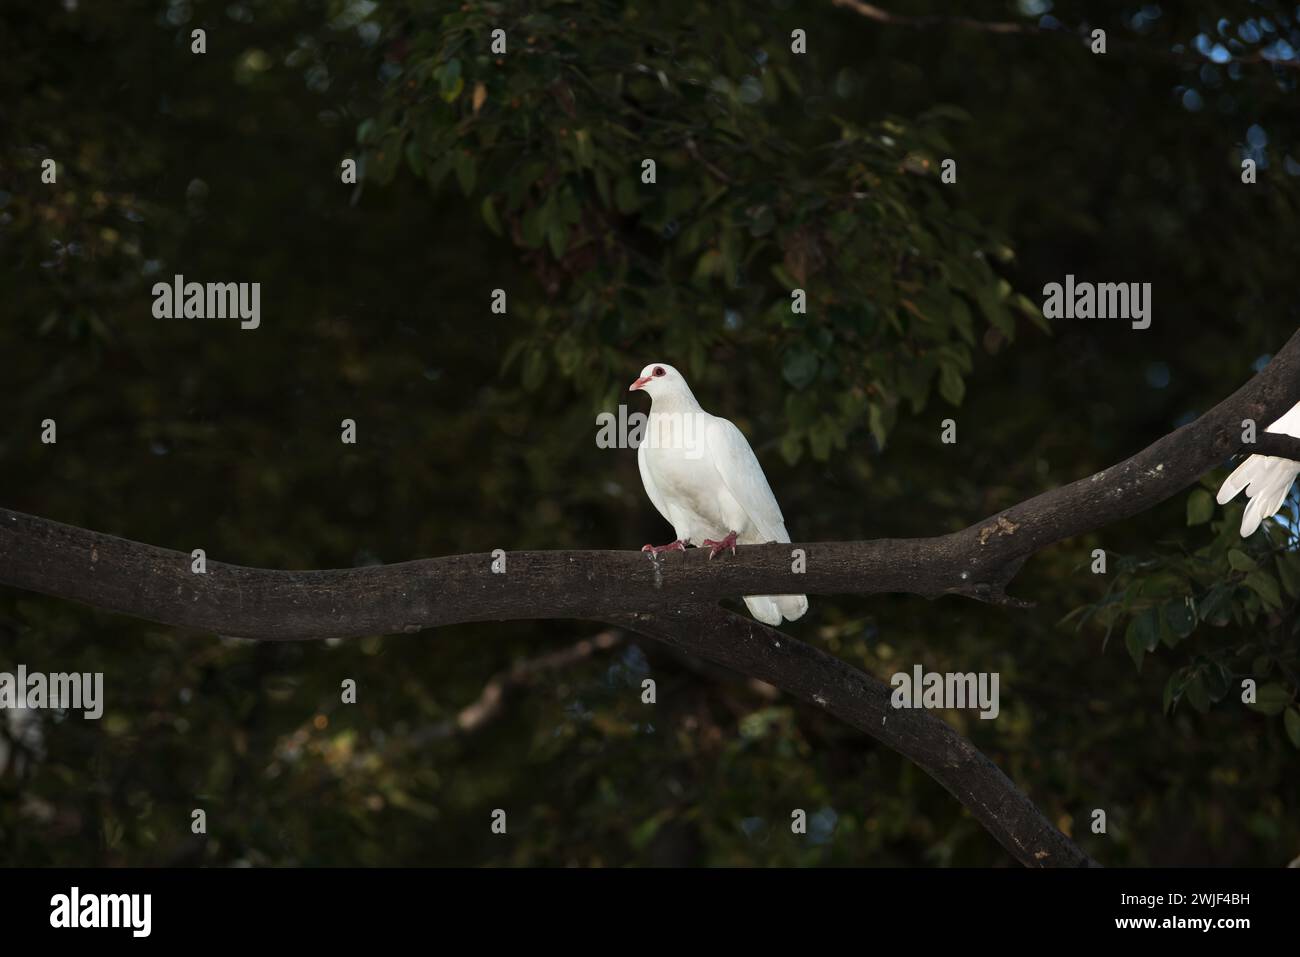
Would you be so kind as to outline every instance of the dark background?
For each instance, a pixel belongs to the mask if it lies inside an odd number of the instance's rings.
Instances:
[[[5,5],[0,33],[0,504],[37,515],[234,564],[291,569],[343,567],[497,548],[635,548],[671,537],[642,491],[632,451],[597,448],[595,422],[650,360],[678,365],[707,410],[730,417],[749,435],[798,541],[907,537],[946,532],[1125,457],[1227,396],[1296,329],[1298,27],[1294,7],[1271,3],[961,3],[961,15],[1044,29],[1006,34],[952,23],[881,23],[828,3],[130,2]],[[354,641],[273,645],[176,631],[5,588],[0,594],[0,670],[104,671],[105,717],[0,714],[0,860],[7,864],[754,864],[1007,865],[1011,860],[950,796],[914,766],[824,715],[633,636],[570,667],[542,672],[479,731],[437,736],[498,672],[596,633],[587,622],[488,623]],[[1202,494],[1043,552],[1011,588],[1039,605],[1027,612],[906,596],[821,599],[789,631],[882,678],[910,668],[1001,673],[1002,716],[947,713],[1058,825],[1105,865],[1285,864],[1300,854],[1294,555],[1282,524],[1241,545],[1232,506],[1206,521]],[[191,280],[261,282],[261,329],[215,320],[154,320],[150,288],[180,272]],[[1041,319],[1042,286],[1070,274],[1084,280],[1153,283],[1153,323]],[[1240,704],[1239,678],[1270,686],[1267,714]],[[942,5],[897,0],[898,15],[945,13]],[[790,315],[791,286],[809,290],[808,316]],[[1191,597],[1199,613],[1188,630],[1169,612]],[[1095,26],[1108,32],[1105,56],[1077,38]],[[361,186],[339,182],[345,157],[361,162]],[[508,810],[509,835],[489,833],[491,809]],[[809,812],[809,834],[790,834],[791,808]],[[958,183],[937,181],[942,158],[958,159]],[[493,27],[507,29],[509,53],[489,54]],[[508,315],[489,312],[491,289],[508,290]],[[939,444],[940,420],[958,421],[957,445]],[[342,418],[359,423],[355,447],[338,441]],[[190,835],[192,809],[207,811],[207,837]],[[658,183],[639,183],[642,158],[657,159]],[[1106,577],[1088,570],[1097,547],[1112,558]],[[1107,810],[1108,834],[1089,833],[1092,809]],[[645,676],[657,679],[658,704],[639,702]],[[40,161],[57,159],[58,183],[41,184]],[[1240,182],[1244,157],[1258,160],[1258,184]],[[357,705],[338,702],[345,678],[359,684]],[[43,419],[57,420],[58,444],[40,443]],[[789,52],[793,29],[807,30],[808,53]],[[192,29],[207,30],[207,53],[190,53]]]

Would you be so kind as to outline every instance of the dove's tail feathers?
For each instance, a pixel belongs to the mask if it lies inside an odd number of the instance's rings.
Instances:
[[[799,619],[808,611],[809,603],[806,595],[796,595],[792,596],[780,596],[775,600],[782,614],[787,620],[792,621]]]
[[[802,595],[789,595],[785,596],[744,596],[744,602],[754,618],[768,625],[779,626],[783,618],[792,621],[801,617],[808,610],[808,599]]]
[[[1264,519],[1273,515],[1280,509],[1293,483],[1300,472],[1300,464],[1275,456],[1251,455],[1234,470],[1223,483],[1217,495],[1218,504],[1225,504],[1243,490],[1250,500],[1243,515],[1240,532],[1243,537],[1248,537],[1255,532]]]

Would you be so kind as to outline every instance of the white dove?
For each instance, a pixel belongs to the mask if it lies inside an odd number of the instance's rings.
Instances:
[[[628,390],[648,392],[653,403],[638,454],[639,469],[647,494],[658,511],[673,527],[677,540],[665,546],[647,545],[642,549],[657,557],[661,551],[683,550],[694,541],[710,549],[710,560],[726,548],[735,553],[736,545],[791,541],[780,509],[756,456],[742,433],[731,421],[704,412],[680,372],[665,363],[648,364]],[[809,608],[806,595],[777,596],[744,596],[745,605],[756,619],[772,626],[801,617]]]
[[[1249,502],[1243,514],[1240,533],[1243,538],[1252,535],[1264,519],[1273,515],[1279,510],[1300,470],[1300,463],[1274,456],[1254,454],[1247,457],[1225,480],[1217,495],[1219,505],[1225,504],[1245,488]],[[1300,403],[1267,427],[1266,431],[1300,437]]]

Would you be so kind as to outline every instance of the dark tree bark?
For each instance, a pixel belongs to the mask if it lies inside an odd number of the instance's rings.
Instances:
[[[736,555],[709,562],[700,550],[651,558],[641,553],[610,551],[537,551],[506,553],[504,572],[495,572],[490,552],[352,569],[299,572],[253,569],[209,560],[205,575],[191,572],[191,556],[0,508],[0,583],[160,623],[261,640],[300,640],[406,632],[467,621],[566,618],[618,624],[774,686],[826,710],[910,758],[958,798],[1018,860],[1029,866],[1092,864],[1090,859],[1053,826],[996,766],[948,726],[926,713],[891,709],[889,687],[837,659],[770,628],[717,607],[717,599],[748,594],[870,594],[897,592],[933,597],[950,594],[1017,607],[1029,604],[1006,594],[1006,587],[1028,556],[1053,543],[1140,513],[1178,493],[1237,452],[1275,454],[1300,461],[1300,439],[1263,432],[1264,428],[1300,400],[1300,331],[1259,375],[1204,415],[1109,469],[1024,501],[956,533],[934,538],[745,546]],[[803,549],[807,571],[792,571],[792,551]],[[1244,421],[1255,423],[1257,443],[1243,443]]]

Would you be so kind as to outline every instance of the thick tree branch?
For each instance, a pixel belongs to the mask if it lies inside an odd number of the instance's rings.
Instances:
[[[932,597],[953,594],[1012,605],[1004,590],[1025,559],[1048,545],[1136,515],[1173,496],[1237,452],[1292,451],[1300,442],[1261,430],[1300,400],[1300,335],[1296,334],[1259,375],[1204,415],[1108,469],[1016,504],[959,532],[931,538],[746,546],[736,555],[709,562],[700,549],[653,558],[639,552],[591,551],[528,551],[507,553],[501,574],[489,553],[468,554],[389,565],[324,571],[276,571],[208,561],[206,574],[191,573],[191,556],[0,508],[0,582],[167,624],[256,639],[295,640],[404,632],[468,621],[552,618],[601,619],[613,615],[751,594],[869,594],[900,592]],[[1257,422],[1257,443],[1242,444],[1242,421]],[[807,570],[793,572],[792,551],[803,549]]]
[[[1257,435],[1255,443],[1243,445],[1243,450],[1247,453],[1266,455],[1290,459],[1294,461],[1300,462],[1300,439],[1286,434],[1265,432],[1261,432]]]

